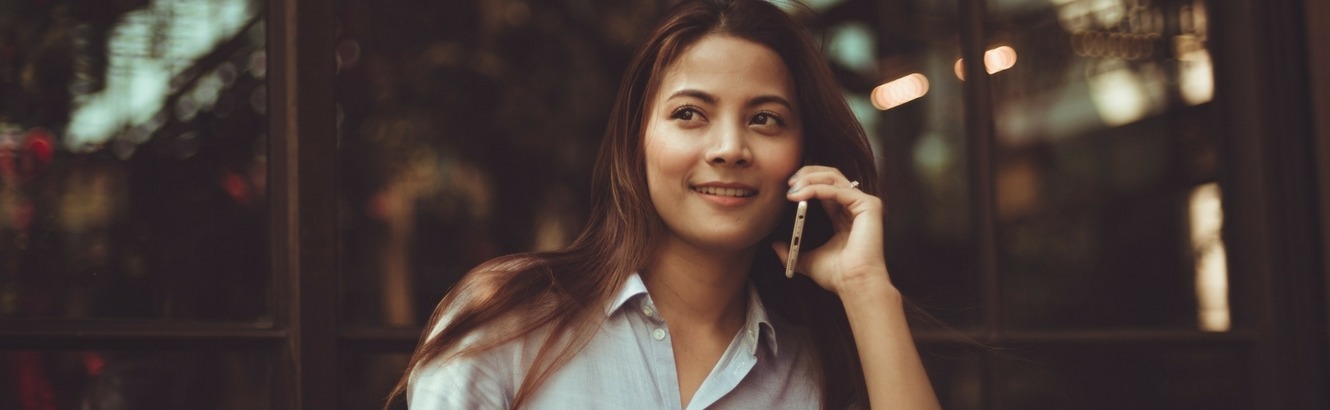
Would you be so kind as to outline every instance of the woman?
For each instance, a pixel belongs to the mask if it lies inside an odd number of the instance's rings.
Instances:
[[[883,204],[875,195],[876,175],[865,135],[841,97],[839,87],[806,32],[779,9],[763,1],[707,0],[682,2],[669,12],[633,61],[623,81],[594,172],[591,220],[579,238],[565,251],[504,256],[473,269],[441,303],[393,398],[405,390],[410,408],[847,408],[934,408],[938,405],[906,326],[901,297],[888,278],[883,251]],[[828,232],[819,240],[807,243],[795,270],[805,275],[787,280],[782,267],[787,245],[793,203],[806,200],[820,204],[826,218],[807,223]]]

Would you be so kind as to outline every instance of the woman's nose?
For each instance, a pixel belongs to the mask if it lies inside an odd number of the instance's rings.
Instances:
[[[746,166],[752,163],[751,152],[746,143],[743,131],[737,127],[726,127],[725,131],[720,131],[714,140],[713,145],[707,154],[708,162],[713,165],[736,166]]]

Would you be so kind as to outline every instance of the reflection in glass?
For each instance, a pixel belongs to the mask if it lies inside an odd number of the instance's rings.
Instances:
[[[126,127],[144,126],[149,134],[164,124],[152,118],[165,110],[171,110],[180,121],[187,122],[200,112],[215,107],[223,87],[234,81],[237,74],[235,66],[229,63],[208,67],[197,67],[193,64],[227,40],[235,37],[257,21],[247,1],[154,1],[143,7],[124,11],[106,34],[106,56],[105,75],[99,87],[92,85],[98,82],[89,72],[77,72],[70,87],[73,107],[65,133],[64,144],[70,151],[85,152],[105,143]],[[76,37],[73,46],[88,45]],[[186,70],[207,70],[207,73],[187,73]],[[175,99],[175,107],[166,106]],[[93,56],[77,56],[86,60]]]
[[[1210,183],[1192,189],[1189,202],[1191,241],[1194,258],[1198,319],[1200,329],[1207,331],[1228,331],[1231,326],[1231,317],[1228,300],[1228,280],[1225,245],[1222,236],[1223,214],[1218,183]]]
[[[871,100],[875,108],[885,111],[905,103],[922,97],[927,94],[929,84],[926,76],[919,73],[912,73],[875,87],[871,95]]]
[[[1208,35],[1208,27],[1205,3],[1200,0],[1195,0],[1189,5],[1185,5],[1179,9],[1179,18],[1181,25],[1181,33],[1174,38],[1175,55],[1179,62],[1180,77],[1179,86],[1183,100],[1190,105],[1198,105],[1209,101],[1213,98],[1214,84],[1212,61],[1206,43]]]
[[[266,244],[266,170],[263,5],[249,0],[189,0],[137,2],[0,2],[0,116],[0,318],[127,318],[250,321],[263,317],[268,309],[269,271]]]
[[[1107,59],[1087,68],[1087,83],[1092,101],[1101,120],[1106,126],[1115,127],[1134,122],[1154,112],[1156,107],[1151,98],[1162,93],[1163,79],[1156,77],[1160,74],[1151,68],[1140,74],[1123,60],[1117,59]]]
[[[879,73],[865,81],[864,93],[870,93],[879,120],[869,129],[885,186],[888,264],[894,282],[915,303],[950,326],[967,327],[977,325],[980,317],[979,268],[974,257],[974,238],[971,227],[966,138],[961,81],[952,74],[960,46],[954,2],[875,2]]]
[[[340,360],[339,399],[339,410],[377,409],[382,407],[387,395],[401,378],[410,359],[410,355],[405,353],[358,353],[343,355]],[[405,408],[404,400],[397,400],[399,408]]]
[[[1050,346],[1028,347],[1001,358],[999,365],[1006,377],[1003,385],[999,386],[1005,399],[1004,408],[1027,409],[1243,409],[1250,408],[1251,374],[1243,348],[1208,346],[1143,347],[1092,344],[1079,347],[1056,347]]]
[[[376,2],[349,0],[341,2],[337,83],[340,147],[343,319],[352,324],[398,327],[421,326],[451,284],[475,265],[500,254],[563,247],[581,227],[586,206],[590,168],[620,75],[633,47],[664,4],[653,0],[613,2],[588,8],[564,3],[462,1],[384,5]]]
[[[271,409],[273,405],[274,358],[262,353],[251,351],[218,352],[214,350],[160,351],[0,351],[0,409],[83,410],[151,410],[155,409],[248,410]]]
[[[1004,321],[1018,328],[1197,328],[1198,305],[1210,306],[1200,291],[1199,264],[1226,264],[1222,259],[1193,259],[1189,197],[1194,188],[1217,179],[1215,138],[1205,128],[1212,111],[1208,103],[1213,92],[1203,2],[1196,0],[1059,0],[1045,3],[989,1],[996,18],[990,40],[1019,52],[1019,62],[991,76],[998,159],[996,180],[999,259],[1003,287]]]
[[[919,347],[929,378],[943,408],[951,410],[974,409],[982,409],[987,399],[984,394],[986,382],[984,375],[985,363],[981,356],[983,352],[975,346],[970,346],[948,343],[921,343]]]
[[[1003,45],[985,51],[983,60],[985,66],[985,70],[988,74],[992,74],[1009,69],[1015,65],[1018,57],[1015,49],[1009,46]],[[958,59],[954,65],[955,74],[959,79],[964,80],[964,59]]]

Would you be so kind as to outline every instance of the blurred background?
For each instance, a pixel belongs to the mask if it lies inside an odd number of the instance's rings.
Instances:
[[[622,70],[669,0],[457,0],[429,2],[206,0],[0,0],[0,409],[377,409],[400,375],[435,305],[462,274],[486,259],[509,253],[562,247],[578,233],[586,218],[591,167]],[[1330,199],[1330,5],[1315,0],[1241,1],[1160,0],[808,0],[805,8],[784,6],[815,34],[873,144],[886,193],[889,266],[902,292],[932,318],[913,324],[929,373],[946,409],[1323,408],[1330,406],[1330,341],[1327,337]]]

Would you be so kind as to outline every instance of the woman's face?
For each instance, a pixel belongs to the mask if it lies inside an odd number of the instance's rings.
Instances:
[[[647,181],[651,199],[666,227],[669,238],[703,250],[742,250],[757,244],[773,230],[786,204],[787,180],[800,166],[803,143],[802,126],[793,83],[787,68],[777,53],[762,45],[732,36],[709,34],[690,46],[665,70],[653,100],[648,102],[644,140]]]

